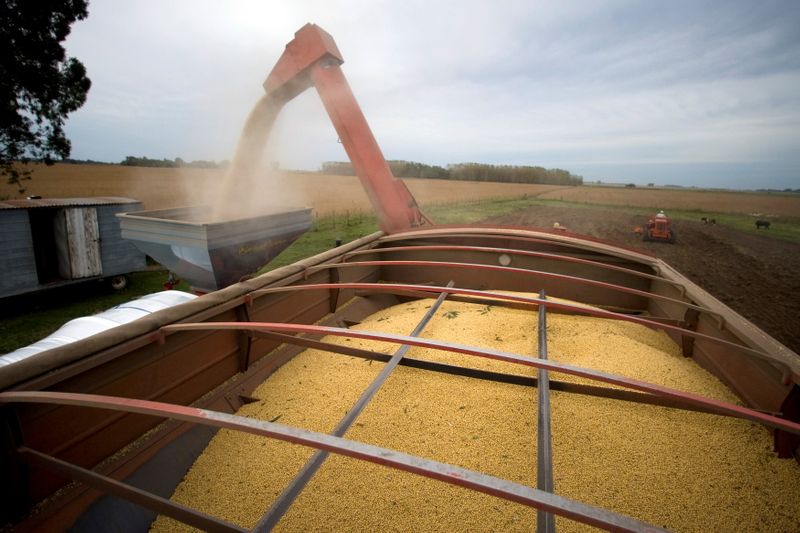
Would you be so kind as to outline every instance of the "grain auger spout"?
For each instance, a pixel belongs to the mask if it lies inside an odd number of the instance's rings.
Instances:
[[[343,59],[332,37],[318,26],[308,23],[295,33],[295,38],[287,44],[285,50],[263,84],[269,98],[278,106],[283,105],[310,87],[315,87],[355,170],[378,216],[381,229],[389,234],[432,223],[420,210],[412,194],[401,180],[394,177],[340,68]]]

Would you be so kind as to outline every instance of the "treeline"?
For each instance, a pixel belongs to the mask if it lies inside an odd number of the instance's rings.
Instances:
[[[462,163],[448,165],[444,167],[416,162],[400,160],[389,160],[388,164],[394,176],[405,178],[449,179],[456,180],[563,185],[582,185],[583,178],[562,169],[548,169],[538,166],[497,165],[476,163]],[[214,169],[227,167],[230,162],[207,160],[185,161],[181,158],[169,159],[153,159],[146,157],[128,156],[118,164],[125,166],[175,168],[197,168]],[[321,172],[325,174],[342,175],[356,175],[350,162],[331,161],[322,164]],[[102,162],[87,160],[70,160],[63,160],[64,163],[101,164]]]
[[[453,165],[448,165],[448,171],[451,179],[474,181],[492,181],[516,183],[552,184],[563,185],[580,185],[584,182],[581,176],[575,175],[566,170],[560,169],[548,169],[538,166],[495,165],[475,163],[461,163]]]
[[[448,170],[442,167],[429,165],[421,163],[398,160],[389,160],[388,163],[393,175],[398,177],[413,178],[444,179],[449,179]],[[354,176],[355,172],[350,162],[323,162],[321,172],[325,174]]]
[[[85,165],[106,165],[110,163],[88,159],[84,160],[68,158],[58,160],[58,163],[68,164]]]
[[[226,161],[218,162],[214,161],[198,160],[188,162],[179,157],[173,160],[167,159],[152,159],[145,157],[140,157],[128,156],[118,164],[125,166],[150,167],[177,168],[205,168],[212,169],[225,167],[229,163]]]
[[[449,165],[445,168],[414,162],[393,160],[387,161],[394,176],[406,178],[450,179],[454,180],[522,183],[552,184],[565,185],[580,185],[584,182],[582,177],[561,169],[547,169],[543,167],[535,166],[496,165],[475,163],[462,163]],[[324,162],[321,169],[322,173],[338,175],[355,175],[351,162]]]

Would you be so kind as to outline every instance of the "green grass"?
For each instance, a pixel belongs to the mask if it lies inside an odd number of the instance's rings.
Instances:
[[[296,262],[304,258],[312,256],[335,247],[336,241],[340,240],[345,243],[355,240],[378,230],[377,218],[373,215],[361,212],[347,213],[314,218],[311,229],[259,271],[259,274]]]
[[[522,210],[541,202],[531,197],[524,196],[516,198],[455,203],[426,206],[422,210],[437,224],[463,224],[476,223],[491,218],[505,215]]]
[[[144,295],[160,291],[167,275],[164,271],[135,273],[131,277],[131,282],[126,289],[117,293],[105,285],[91,282],[48,291],[4,299],[2,307],[5,311],[0,316],[0,353],[5,353],[29,344],[50,334],[70,319],[96,313]],[[378,230],[377,218],[372,214],[356,212],[315,218],[310,230],[259,272],[265,272],[333,248],[337,239],[345,244]],[[535,205],[591,209],[599,208],[643,215],[653,213],[656,208],[576,203],[554,200],[542,200],[529,197],[423,206],[423,210],[438,224],[475,223],[494,217],[510,214]],[[676,219],[699,220],[703,216],[716,219],[717,223],[755,234],[754,220],[751,216],[692,211],[670,210],[668,214]],[[771,218],[772,228],[758,232],[787,241],[800,242],[800,218]],[[176,288],[183,290],[190,290],[185,282]]]
[[[766,235],[773,238],[790,242],[800,243],[800,217],[772,217],[768,219],[771,223],[770,230],[757,230],[755,226],[755,218],[751,216],[723,213],[710,213],[699,211],[675,211],[671,210],[667,213],[672,217],[681,219],[698,220],[703,217],[715,219],[718,225],[724,225],[745,232]]]
[[[379,230],[376,215],[369,213],[359,212],[347,213],[315,218],[310,230],[278,256],[268,265],[258,272],[261,273],[293,263],[301,259],[321,253],[334,247],[337,240],[341,240],[342,244],[347,243]],[[521,210],[532,204],[529,198],[514,198],[512,199],[489,200],[425,206],[422,210],[438,224],[472,223]]]

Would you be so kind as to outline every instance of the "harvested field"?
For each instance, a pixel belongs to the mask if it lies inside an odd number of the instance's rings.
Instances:
[[[794,351],[800,354],[800,331],[797,318],[800,314],[800,279],[797,274],[800,270],[800,244],[771,238],[765,230],[758,234],[746,233],[721,224],[707,225],[698,220],[672,220],[678,241],[674,245],[655,242],[645,242],[631,230],[644,222],[643,217],[604,208],[575,208],[536,206],[511,215],[495,218],[489,223],[550,228],[557,221],[570,231],[600,238],[656,255],[724,303]]]
[[[764,217],[786,216],[791,217],[800,216],[800,194],[776,194],[726,191],[607,187],[584,186],[582,187],[567,187],[542,193],[537,197],[544,199],[583,203],[628,206],[657,207],[663,209],[676,209],[716,213],[759,214]]]
[[[757,213],[765,217],[800,217],[800,195],[762,194],[744,192],[584,186],[580,187],[419,179],[404,179],[421,205],[426,205],[495,198],[507,198],[524,196],[581,203],[691,210],[707,212],[749,214]],[[218,195],[225,173],[224,169],[160,168],[131,167],[116,165],[73,165],[57,164],[51,167],[33,164],[33,180],[25,183],[27,190],[23,195],[7,183],[0,183],[0,197],[15,198],[36,194],[46,197],[93,196],[130,196],[142,201],[145,209],[158,209],[206,203]],[[265,201],[293,205],[308,205],[322,215],[335,212],[356,211],[372,211],[367,196],[356,177],[297,172],[282,172],[255,194],[264,194]]]
[[[800,528],[800,519],[794,507],[800,495],[800,466],[794,461],[777,459],[771,451],[771,437],[759,426],[746,421],[553,391],[552,396],[555,492],[679,531],[792,531]],[[482,471],[528,485],[536,484],[536,389],[398,367],[345,437]],[[536,523],[535,509],[352,459],[331,456],[276,528],[284,531],[530,531]],[[594,318],[549,314],[548,347],[551,359],[642,379],[736,403],[733,393],[682,353],[665,334],[633,324]],[[251,528],[310,455],[308,449],[221,430],[178,488],[173,499]],[[252,394],[259,400],[240,409],[240,415],[329,432],[381,369],[383,364],[308,349],[281,368]],[[537,352],[536,312],[446,301],[422,336],[528,354]],[[374,314],[354,328],[407,335],[431,305],[427,300],[397,305]],[[462,355],[412,348],[407,356],[466,366],[533,376],[534,369]],[[389,345],[356,339],[331,338],[327,341],[364,349],[393,351]],[[155,531],[186,530],[184,525],[159,517]],[[557,519],[559,531],[585,531],[585,526],[565,519]],[[551,378],[573,381],[579,379],[554,373]]]
[[[40,195],[44,197],[124,196],[140,199],[145,209],[149,210],[210,203],[219,196],[225,174],[223,169],[159,168],[132,167],[115,165],[72,165],[58,164],[51,167],[40,165],[34,166],[33,180],[25,183],[27,189],[24,195],[20,195],[15,188],[4,183],[0,187],[0,197],[18,198],[28,195]],[[263,196],[265,205],[288,205],[309,206],[315,209],[317,215],[358,211],[373,211],[367,196],[357,177],[327,175],[312,173],[286,172],[274,177],[253,194]],[[472,182],[454,182],[446,180],[408,179],[406,183],[421,205],[426,205],[494,198],[533,196],[564,188],[560,186]]]

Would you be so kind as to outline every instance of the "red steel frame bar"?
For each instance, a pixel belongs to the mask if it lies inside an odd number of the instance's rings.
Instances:
[[[538,368],[538,390],[537,441],[537,488],[546,492],[554,493],[553,472],[553,456],[551,432],[551,418],[549,376],[547,369]],[[546,316],[547,308],[539,305],[538,320],[538,353],[540,359],[547,360],[547,325]],[[537,533],[555,533],[555,519],[552,514],[542,510],[537,510]],[[546,299],[545,290],[540,290],[540,298]]]
[[[540,234],[550,235],[551,238],[525,236],[511,233],[484,233],[471,232],[468,230],[482,230],[491,229],[503,231],[509,229],[517,232],[521,230],[527,232],[536,231],[535,229],[515,227],[507,228],[475,224],[468,226],[449,227],[436,226],[429,228],[416,228],[409,230],[410,234],[404,233],[381,237],[380,242],[392,242],[404,240],[418,240],[442,238],[457,238],[501,240],[507,240],[530,243],[552,245],[584,252],[594,252],[598,250],[588,250],[585,245],[562,240],[559,235],[540,231]],[[648,253],[633,249],[622,247],[617,243],[613,243],[585,235],[573,235],[570,239],[586,241],[592,243],[609,245],[635,252],[641,255],[655,257]]]
[[[603,262],[552,253],[507,248],[455,245],[418,245],[414,246],[389,247],[379,248],[378,247],[350,252],[343,255],[342,260],[347,261],[350,257],[378,253],[427,251],[454,251],[479,252],[536,257],[591,266],[614,271],[683,287],[681,283],[663,277],[609,264]]]
[[[328,457],[329,452],[317,450],[290,483],[272,504],[268,511],[259,521],[254,529],[255,532],[270,531],[274,528],[304,488]],[[336,426],[331,434],[338,437],[343,437],[352,424],[361,413],[405,355],[409,349],[409,345],[403,345],[395,353],[380,372]],[[417,337],[432,318],[446,298],[447,292],[442,292],[434,303],[411,332],[411,337]],[[450,281],[448,286],[452,286],[454,282]]]
[[[665,530],[656,526],[600,508],[479,472],[385,448],[353,441],[300,428],[192,407],[135,399],[86,394],[38,391],[0,392],[0,403],[18,402],[39,403],[92,407],[176,419],[204,425],[241,431],[327,451],[427,477],[554,513],[583,523],[613,531],[648,532]]]
[[[721,413],[710,407],[687,404],[675,398],[668,398],[622,389],[589,385],[549,379],[550,389],[562,392],[573,393],[644,404],[698,412],[712,413],[722,416],[733,416],[727,413]],[[509,374],[405,357],[398,364],[418,369],[504,383],[533,387],[538,386],[538,380],[534,377],[515,374]],[[377,361],[388,362],[391,358],[384,353],[339,345],[304,337],[271,332],[258,331],[254,335],[288,344],[310,348]]]
[[[708,407],[731,416],[756,422],[795,434],[800,434],[800,424],[748,408],[696,394],[600,371],[486,348],[479,348],[460,344],[393,334],[351,330],[326,326],[280,323],[248,322],[207,322],[164,325],[160,330],[163,334],[184,331],[213,330],[272,331],[329,335],[409,345],[470,355],[559,372],[653,394],[679,399],[687,403]]]
[[[311,86],[315,87],[346,152],[378,216],[380,228],[387,233],[393,233],[430,222],[421,212],[413,196],[402,180],[394,177],[340,67],[344,61],[332,37],[318,26],[307,24],[295,33],[295,38],[287,44],[283,53],[269,74],[263,85],[268,95],[283,105]]]
[[[504,301],[521,303],[536,306],[543,305],[549,308],[597,317],[630,322],[656,329],[660,328],[698,339],[701,339],[740,351],[772,363],[782,365],[800,377],[800,363],[778,355],[772,355],[722,339],[677,326],[643,318],[605,310],[549,300],[470,289],[456,288],[446,289],[442,287],[427,285],[372,283],[321,283],[267,288],[253,291],[252,295],[308,290],[326,290],[334,288],[345,289],[363,289],[378,292],[419,292],[438,293],[446,290],[450,293]]]
[[[561,280],[587,285],[604,288],[615,291],[637,295],[648,299],[665,301],[703,312],[716,314],[710,310],[692,303],[616,284],[562,274],[504,266],[469,263],[426,261],[365,261],[361,262],[341,263],[327,263],[306,269],[306,274],[328,269],[373,266],[393,266],[431,268],[439,267],[448,268],[456,268],[518,274],[529,276]]]
[[[458,295],[451,295],[448,300],[463,303],[488,305],[513,309],[530,309],[532,305],[523,303],[504,301],[472,296]],[[407,296],[419,299],[422,298],[428,299],[432,297],[430,293],[427,293],[407,290],[387,291],[383,291],[363,289],[358,289],[353,293],[357,296],[368,296],[376,293],[387,292],[399,295]],[[683,321],[677,318],[647,315],[647,320],[661,324],[668,324],[683,328]],[[551,309],[550,312],[571,315],[577,314],[567,310],[555,309]],[[620,310],[614,311],[613,308],[603,307],[604,310],[626,314],[635,314]],[[381,284],[384,286],[392,286],[392,284]]]
[[[17,453],[28,463],[84,483],[107,493],[115,495],[205,531],[216,532],[244,532],[248,530],[236,525],[182,505],[130,485],[26,447],[17,448]]]

